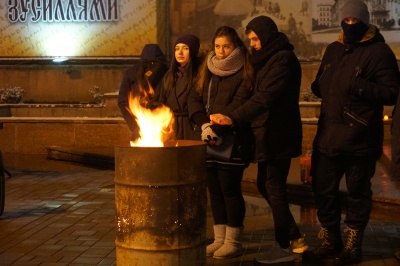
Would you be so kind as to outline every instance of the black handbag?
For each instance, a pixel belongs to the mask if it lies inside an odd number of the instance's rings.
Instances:
[[[229,161],[232,157],[233,149],[235,140],[235,136],[232,134],[227,134],[222,137],[222,143],[219,145],[207,145],[207,155],[219,159]]]

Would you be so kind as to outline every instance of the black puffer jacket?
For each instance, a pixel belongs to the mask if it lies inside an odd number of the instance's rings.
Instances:
[[[210,80],[212,80],[211,85],[209,107],[209,114],[214,114],[218,113],[226,115],[241,106],[251,95],[251,90],[249,85],[247,85],[243,78],[243,67],[241,70],[234,74],[224,77],[213,75],[208,70],[208,76],[205,80],[203,90],[203,94],[199,95],[197,91],[193,90],[190,93],[188,106],[189,114],[189,118],[196,123],[196,128],[194,134],[194,140],[201,140],[201,127],[202,123],[211,121],[210,120],[205,107],[208,101],[208,91]],[[252,141],[251,132],[248,122],[243,124],[243,126],[236,128],[236,142],[238,143],[237,150],[233,152],[233,158],[230,162],[242,164],[250,162],[250,156]],[[203,118],[195,120],[194,116],[199,116],[199,113]]]
[[[312,84],[312,90],[317,96],[322,98],[321,112],[318,124],[317,134],[314,140],[313,148],[331,156],[339,154],[350,154],[360,156],[380,156],[382,152],[383,132],[383,105],[395,105],[400,86],[399,79],[399,71],[396,59],[390,48],[385,44],[384,39],[375,26],[371,25],[361,41],[349,47],[344,44],[342,32],[338,40],[327,47],[315,80]]]
[[[297,157],[301,154],[302,148],[302,129],[301,118],[299,108],[299,98],[301,78],[301,66],[296,56],[293,52],[293,47],[287,38],[282,32],[277,37],[262,50],[251,56],[254,57],[259,57],[258,63],[255,65],[256,75],[254,95],[241,107],[229,115],[234,122],[235,126],[243,124],[251,120],[251,124],[255,140],[254,149],[254,162],[259,162],[271,159],[280,159]]]

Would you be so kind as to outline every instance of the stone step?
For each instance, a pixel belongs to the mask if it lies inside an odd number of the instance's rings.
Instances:
[[[47,154],[47,158],[53,160],[57,160],[71,162],[81,164],[85,166],[101,169],[114,169],[114,148],[110,147],[77,147],[55,146],[46,146]]]

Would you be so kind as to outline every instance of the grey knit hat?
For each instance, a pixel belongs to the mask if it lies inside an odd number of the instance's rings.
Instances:
[[[367,5],[366,5],[364,1],[358,0],[350,0],[344,4],[341,9],[340,17],[342,22],[345,18],[351,17],[356,18],[360,20],[365,24],[368,26],[369,24],[369,20],[370,16]]]

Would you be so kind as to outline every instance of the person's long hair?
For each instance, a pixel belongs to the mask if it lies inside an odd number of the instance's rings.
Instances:
[[[235,48],[239,48],[244,56],[244,65],[243,78],[245,82],[249,85],[249,89],[252,89],[254,79],[253,74],[253,68],[250,62],[250,54],[248,49],[242,40],[238,35],[235,29],[228,26],[223,26],[217,29],[212,40],[212,49],[215,50],[215,39],[221,37],[225,37],[231,42],[232,42]],[[203,94],[204,83],[210,73],[208,69],[207,63],[208,55],[203,62],[200,67],[195,86],[196,91],[201,95]]]
[[[175,55],[175,48],[174,46],[173,59],[174,60],[171,60],[170,66],[163,79],[163,86],[165,94],[166,96],[176,85],[176,73],[178,72],[178,68],[180,65],[177,61]],[[199,66],[201,62],[201,56],[200,56],[193,51],[193,50],[189,48],[189,53],[190,59],[188,63],[186,71],[188,80],[188,83],[190,87],[189,89],[191,89],[193,84],[193,80],[194,80],[197,74]]]

